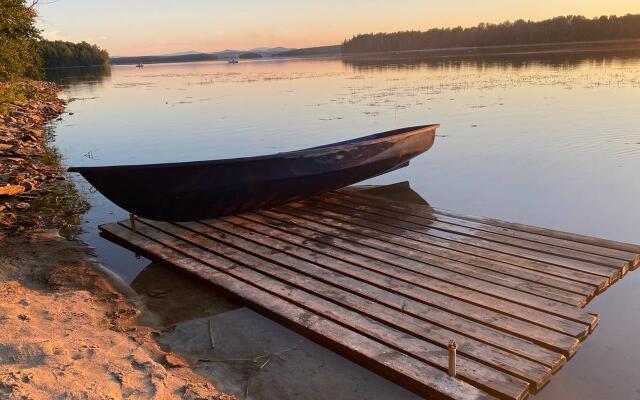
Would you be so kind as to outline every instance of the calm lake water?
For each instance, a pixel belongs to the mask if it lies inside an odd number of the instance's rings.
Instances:
[[[493,217],[640,244],[640,55],[559,56],[551,58],[502,58],[458,61],[289,60],[246,61],[233,65],[221,62],[114,67],[109,71],[58,71],[55,75],[73,101],[63,119],[55,125],[56,145],[69,165],[80,166],[185,161],[258,155],[319,145],[405,126],[442,123],[434,147],[405,168],[365,182],[369,184],[385,184],[405,181],[432,205],[466,213]],[[588,311],[602,314],[601,324],[570,363],[562,369],[536,399],[640,399],[640,383],[636,373],[640,360],[640,348],[635,339],[640,333],[640,272],[630,275],[587,306]],[[149,285],[161,285],[153,276],[166,276],[166,288],[171,288],[176,276],[154,265],[143,271],[149,263],[97,236],[97,225],[125,217],[125,213],[76,178],[78,184],[93,206],[85,218],[83,239],[95,248],[101,261],[138,291],[156,311],[165,310],[165,322],[178,323],[175,333],[207,316],[235,308],[211,299],[211,307],[203,307],[199,298],[178,306],[149,295]],[[410,398],[414,396],[309,344],[306,351],[336,367],[335,371],[314,367],[329,383],[346,370],[356,370],[352,383],[344,382],[311,398]],[[281,386],[280,398],[299,398],[314,385],[296,386],[280,373],[273,373],[268,384]],[[270,398],[275,392],[259,388],[251,391],[251,398]],[[243,395],[240,383],[226,388],[221,381],[219,387]],[[218,382],[226,375],[219,371],[205,370]],[[220,314],[239,329],[254,329],[234,324],[232,316]],[[284,330],[281,339],[283,345],[293,340]],[[256,316],[251,321],[261,326],[270,324]]]

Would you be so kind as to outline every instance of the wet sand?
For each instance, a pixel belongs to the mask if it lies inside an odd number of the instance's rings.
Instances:
[[[70,399],[96,398],[105,399],[163,399],[172,398],[195,399],[232,399],[220,393],[209,381],[192,371],[187,362],[177,355],[163,351],[153,338],[155,330],[135,324],[141,310],[126,298],[121,286],[97,265],[85,244],[60,237],[56,231],[48,230],[7,238],[0,246],[0,295],[3,299],[0,309],[0,397],[11,399],[61,398]]]

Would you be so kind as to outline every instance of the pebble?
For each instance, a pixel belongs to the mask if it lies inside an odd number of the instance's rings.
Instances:
[[[188,362],[183,358],[173,353],[168,353],[163,356],[163,361],[165,365],[171,368],[177,368],[188,367]]]

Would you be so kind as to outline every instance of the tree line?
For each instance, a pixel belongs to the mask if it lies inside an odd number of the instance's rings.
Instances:
[[[482,23],[474,27],[435,28],[424,31],[405,31],[390,33],[360,34],[342,42],[342,53],[382,52],[389,51],[435,49],[441,48],[539,44],[626,39],[640,39],[640,14],[623,16],[605,16],[589,19],[583,16],[563,16],[541,21],[527,21],[520,19],[513,22],[508,21],[498,24]]]
[[[0,0],[0,82],[8,82],[26,78],[38,79],[42,77],[42,68],[99,65],[104,65],[108,63],[109,57],[108,53],[96,46],[85,42],[77,43],[44,40],[35,24],[37,15],[35,8],[38,0],[31,0],[27,2],[23,0]]]
[[[109,53],[95,45],[85,42],[75,43],[64,41],[52,41],[44,40],[39,42],[39,52],[45,68],[84,66],[103,66],[109,64]]]

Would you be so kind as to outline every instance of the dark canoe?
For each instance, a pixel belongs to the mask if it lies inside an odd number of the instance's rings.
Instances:
[[[428,150],[433,144],[436,130],[440,125],[424,125],[385,132],[337,143],[307,149],[264,156],[219,160],[162,164],[69,168],[69,172],[78,172],[99,191],[121,208],[144,218],[166,221],[189,221],[223,216],[285,203],[347,186],[407,165],[410,159]]]

